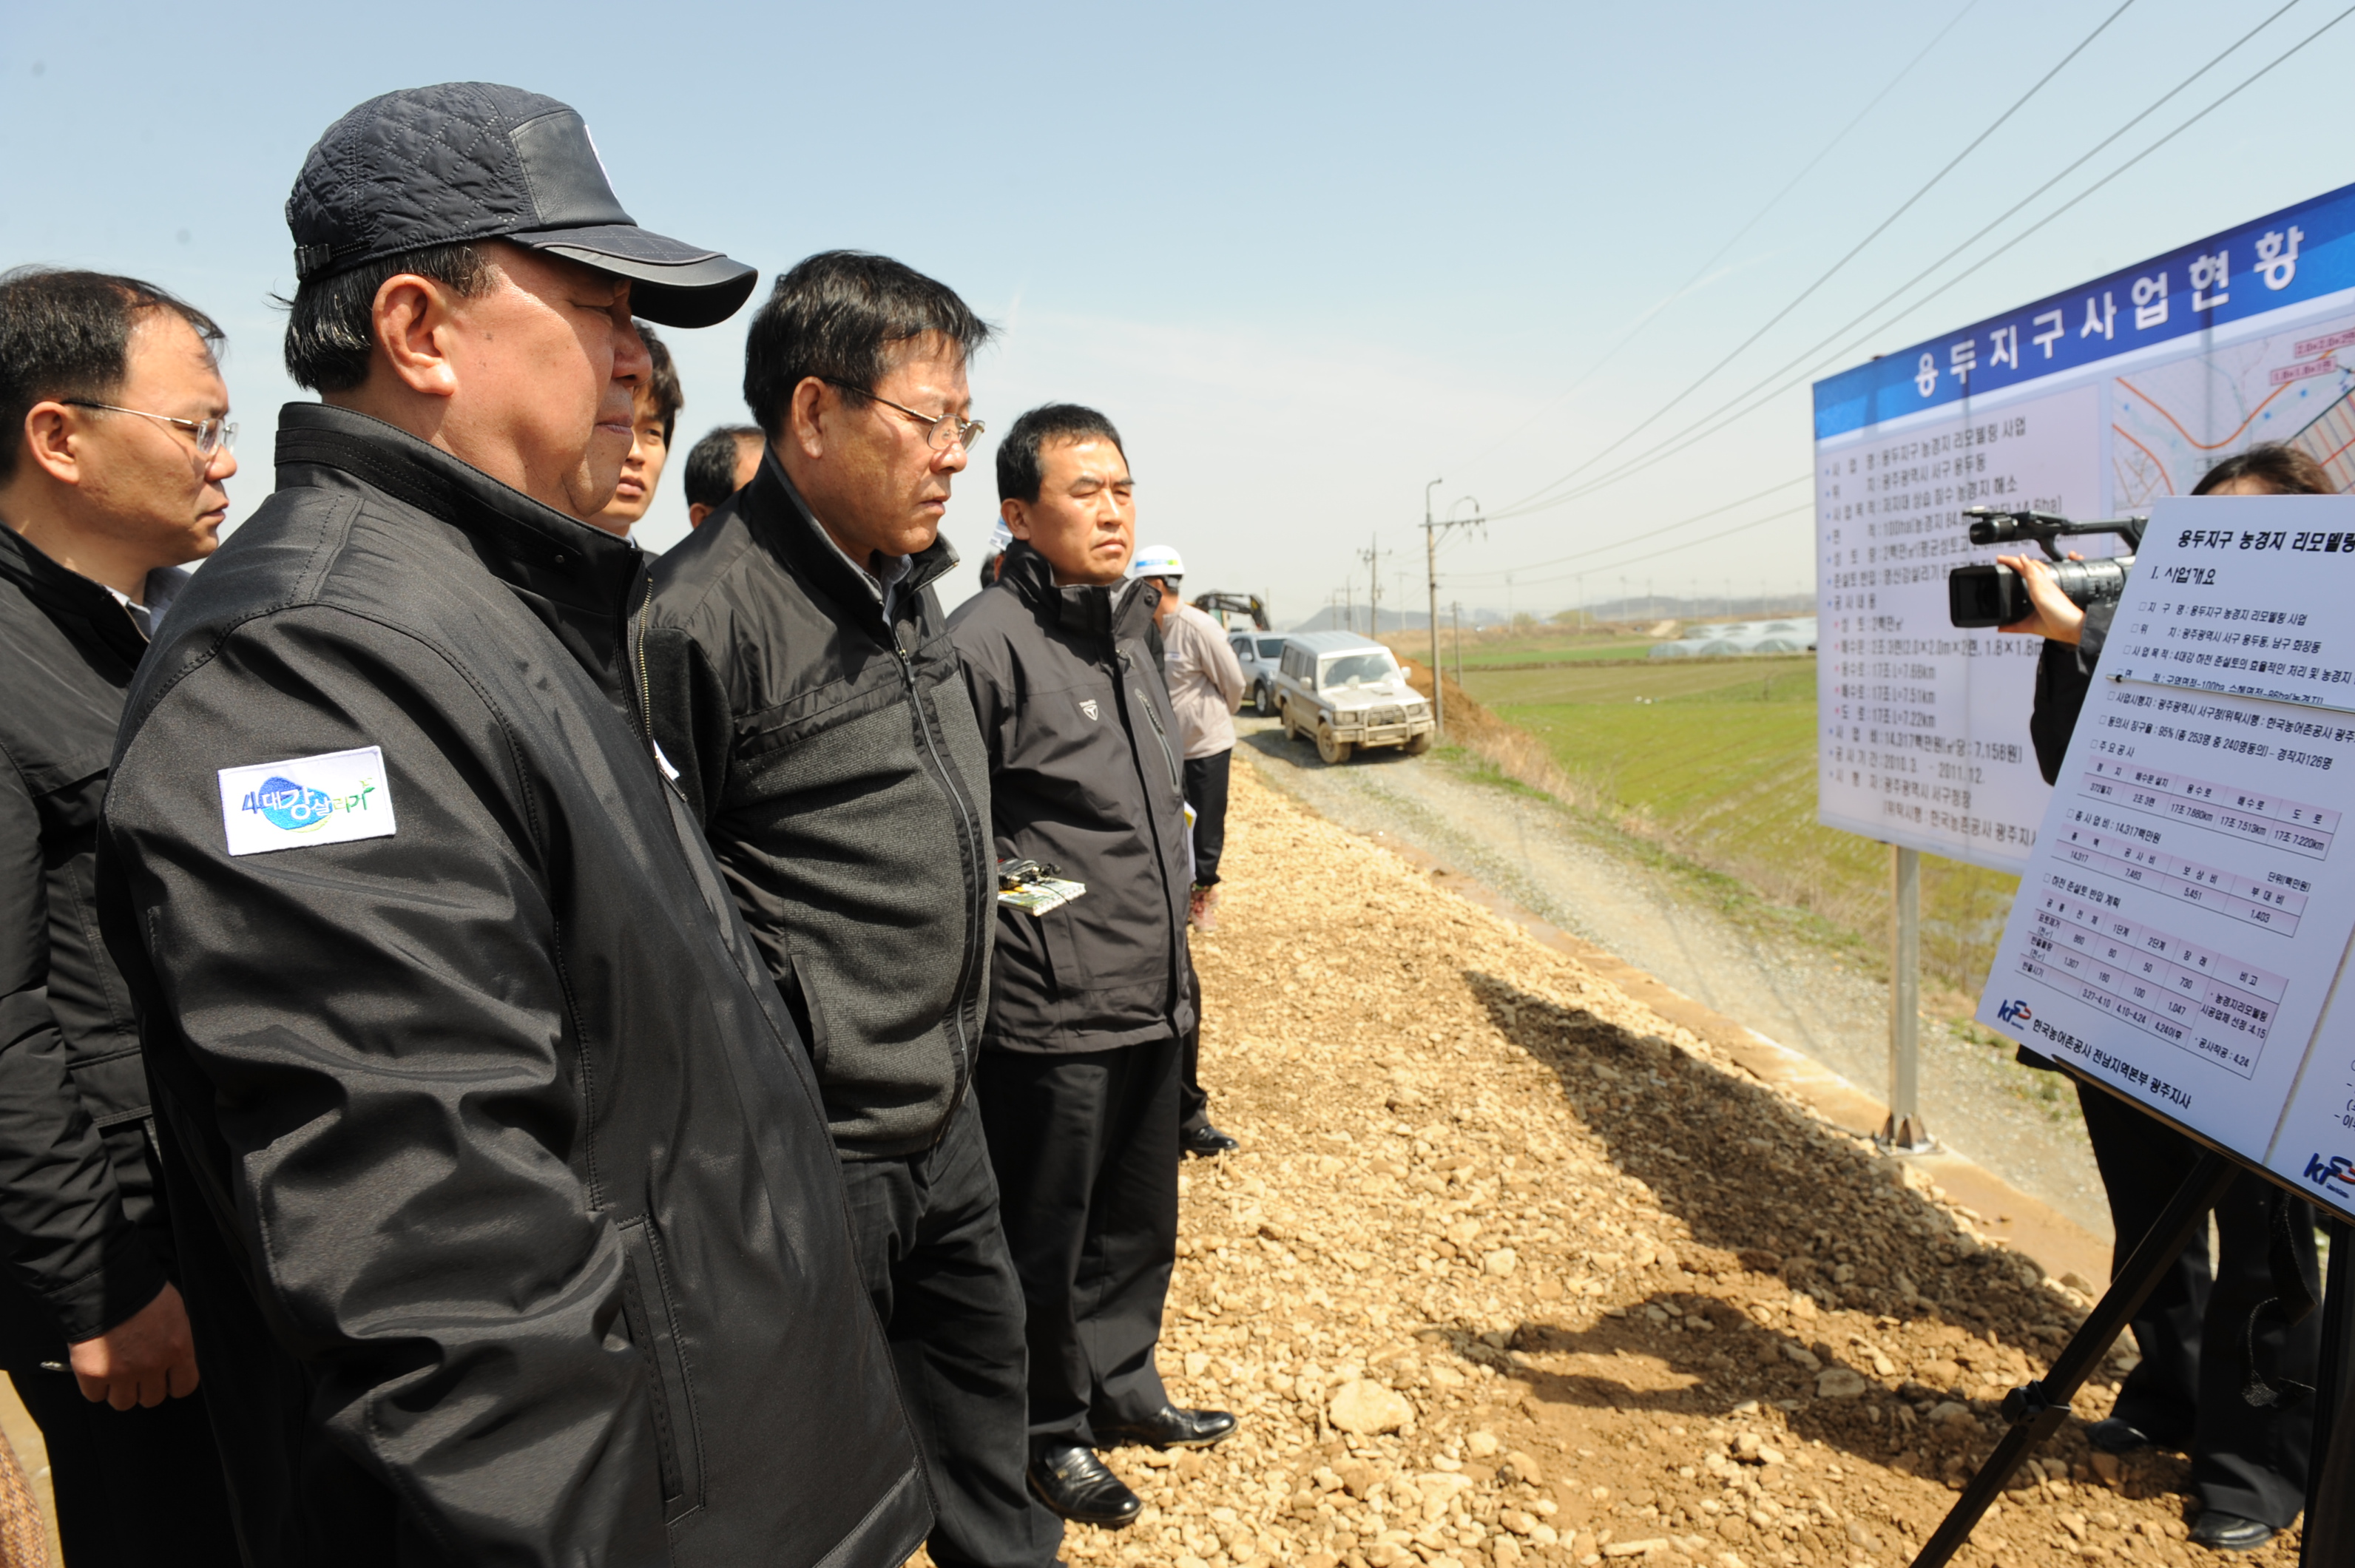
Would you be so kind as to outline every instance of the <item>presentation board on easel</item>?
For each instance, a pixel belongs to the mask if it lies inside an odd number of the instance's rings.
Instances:
[[[2355,496],[2206,497],[2157,502],[1983,993],[1979,1019],[2340,1212],[2355,1214],[2355,997],[2339,996],[2355,922]]]

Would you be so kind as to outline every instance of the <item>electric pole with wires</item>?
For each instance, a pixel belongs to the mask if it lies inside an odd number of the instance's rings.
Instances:
[[[1435,733],[1444,740],[1445,733],[1444,697],[1440,667],[1436,592],[1436,543],[1445,533],[1454,528],[1486,528],[1477,499],[1470,496],[1460,497],[1456,505],[1470,501],[1474,515],[1468,517],[1434,518],[1431,512],[1432,490],[1444,481],[1436,479],[1426,485],[1426,516],[1423,524],[1426,536],[1426,560],[1431,656],[1430,661]],[[1460,665],[1460,629],[1458,635],[1458,659]]]
[[[1359,559],[1367,564],[1369,571],[1369,635],[1379,641],[1379,580],[1380,557],[1390,553],[1380,549],[1378,534],[1370,536],[1371,541],[1369,549],[1357,552]]]

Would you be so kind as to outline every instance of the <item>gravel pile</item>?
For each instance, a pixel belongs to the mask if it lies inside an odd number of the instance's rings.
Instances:
[[[1910,1561],[2002,1429],[1995,1406],[2008,1388],[2043,1371],[2089,1301],[1977,1231],[1974,1213],[1731,1064],[1561,955],[1432,883],[1399,859],[1295,807],[1241,766],[1235,773],[1219,933],[1194,940],[1208,1004],[1202,1069],[1218,1123],[1244,1140],[1241,1154],[1186,1166],[1179,1261],[1161,1360],[1179,1403],[1234,1409],[1241,1430],[1209,1454],[1107,1453],[1148,1506],[1126,1531],[1071,1531],[1064,1552],[1071,1563],[1465,1568],[1568,1563],[1897,1565]],[[2213,1560],[2187,1542],[2181,1458],[2093,1456],[2074,1423],[2042,1451],[1959,1561],[2025,1568],[2072,1557],[2168,1563]],[[2085,1420],[2107,1410],[2122,1364],[2077,1401]],[[2243,1562],[2294,1563],[2295,1532]]]

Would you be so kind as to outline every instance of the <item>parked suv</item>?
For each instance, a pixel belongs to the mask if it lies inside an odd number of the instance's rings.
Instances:
[[[1245,628],[1229,631],[1228,640],[1241,665],[1251,703],[1261,717],[1276,716],[1275,684],[1279,662],[1287,641],[1286,635]]]
[[[1348,632],[1290,634],[1279,659],[1275,682],[1277,709],[1289,736],[1313,738],[1325,763],[1339,763],[1360,747],[1401,746],[1412,755],[1430,750],[1435,728],[1429,703],[1412,690],[1391,650],[1377,642]]]

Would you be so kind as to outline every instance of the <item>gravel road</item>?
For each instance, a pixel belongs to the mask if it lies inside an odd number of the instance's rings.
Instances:
[[[1821,1063],[1877,1097],[1887,1093],[1887,990],[1884,983],[1845,966],[1825,949],[1735,920],[1586,830],[1551,802],[1488,782],[1439,755],[1411,759],[1396,750],[1365,753],[1338,767],[1325,767],[1308,743],[1288,741],[1276,722],[1239,717],[1240,752],[1256,763],[1260,776],[1344,827],[1400,840],[1547,922],[1585,939],[1719,1012]],[[2037,1100],[2042,1076],[1925,1019],[1922,1051],[1923,1112],[1938,1141],[2051,1205],[2101,1239],[2112,1233],[2102,1187],[2073,1103],[2062,1117]]]

